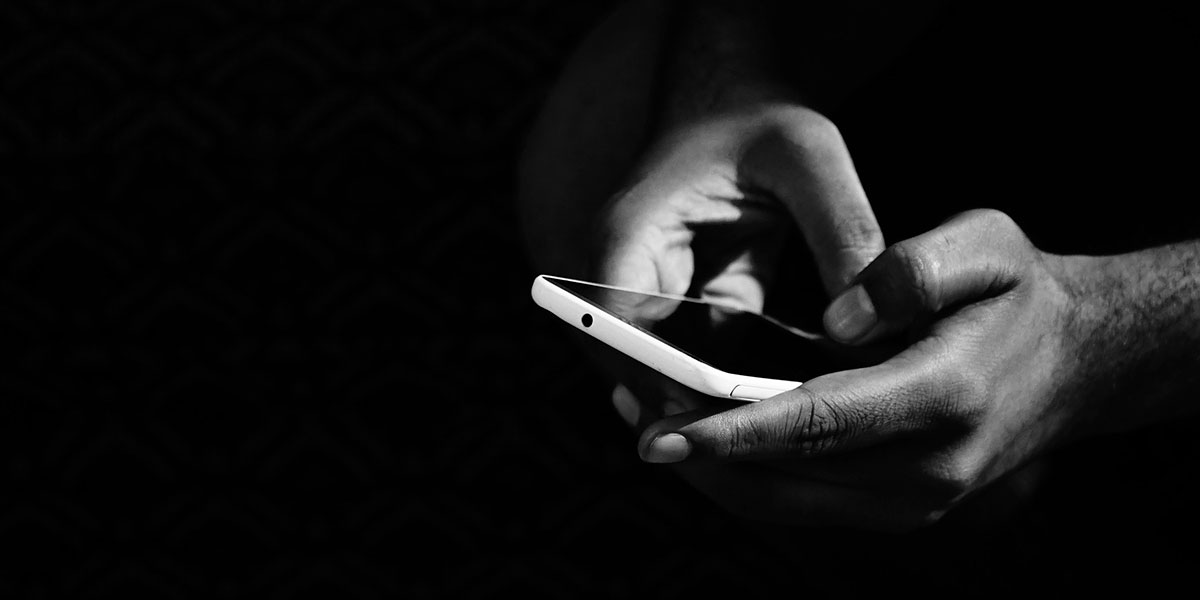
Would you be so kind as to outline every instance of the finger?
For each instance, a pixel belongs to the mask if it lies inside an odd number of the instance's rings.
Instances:
[[[642,408],[636,397],[624,385],[618,384],[614,389],[612,395],[612,402],[618,414],[625,423],[631,427],[635,427],[638,423],[643,412]]]
[[[639,434],[655,421],[682,413],[688,410],[681,400],[647,392],[645,388],[638,386],[644,391],[639,395],[623,384],[619,384],[614,387],[612,398],[613,405],[624,422]],[[639,398],[649,398],[645,402]]]
[[[667,181],[660,181],[652,176],[619,193],[602,209],[596,232],[598,244],[595,263],[591,267],[592,277],[601,283],[638,290],[660,291],[672,294],[686,294],[692,280],[694,265],[692,246],[695,226],[729,224],[753,216],[754,212],[726,200],[736,192],[727,179],[703,169],[709,162],[703,157],[690,157],[694,163],[682,166],[660,165],[655,175]],[[690,158],[686,153],[679,160]]]
[[[975,210],[958,215],[932,230],[889,247],[856,278],[853,285],[831,302],[824,315],[825,328],[833,338],[844,343],[860,344],[903,329],[921,317],[929,316],[963,302],[997,295],[1011,288],[1017,281],[1017,264],[1029,247],[1028,241],[1008,216],[994,210]]]
[[[692,274],[690,251],[686,240],[670,240],[668,235],[653,226],[643,226],[629,231],[615,232],[603,242],[598,252],[595,264],[591,267],[592,277],[597,283],[639,291],[678,294],[685,293]]]
[[[756,403],[748,403],[716,414],[688,413],[654,423],[643,432],[639,445],[640,456],[648,462],[672,463],[684,461],[718,462],[824,456],[880,444],[911,432],[924,431],[937,421],[941,410],[960,395],[969,394],[966,384],[949,375],[949,346],[933,337],[918,342],[887,362],[871,367],[837,372],[812,379],[796,389]]]
[[[749,179],[779,198],[789,209],[816,261],[825,289],[831,296],[842,291],[849,282],[884,249],[883,236],[841,135],[829,120],[811,111],[798,111],[780,121],[779,127],[772,128],[746,151],[742,165]]]
[[[763,218],[760,223],[738,222],[732,226],[709,227],[696,227],[692,247],[695,269],[689,294],[710,301],[736,307],[753,312],[761,312],[767,292],[777,275],[779,260],[786,237],[787,226],[779,218],[781,209],[776,204],[743,204],[745,214],[760,214],[768,212],[759,206],[772,206],[771,218]]]

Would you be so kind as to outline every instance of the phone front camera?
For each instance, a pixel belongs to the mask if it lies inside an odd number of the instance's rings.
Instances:
[[[585,313],[582,317],[582,323],[585,328],[591,326],[593,322],[593,317],[589,314]]]

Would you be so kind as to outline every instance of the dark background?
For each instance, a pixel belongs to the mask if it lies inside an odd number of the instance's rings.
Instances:
[[[9,352],[0,370],[0,543],[0,597],[126,597],[269,598],[488,597],[760,596],[781,590],[804,598],[912,591],[928,594],[1135,589],[1185,583],[1195,555],[1193,444],[1178,426],[1090,442],[1053,457],[1046,486],[996,525],[961,516],[910,536],[892,536],[760,526],[729,517],[660,470],[637,461],[633,438],[609,406],[608,389],[556,323],[527,299],[533,273],[522,251],[514,204],[514,170],[523,135],[573,45],[613,5],[609,2],[134,1],[48,2],[5,0],[0,8],[0,339]],[[933,213],[1025,195],[1087,207],[1079,250],[1134,247],[1155,236],[1177,236],[1195,221],[1167,219],[1178,230],[1148,232],[1168,209],[1128,211],[1155,198],[1189,199],[1181,182],[1195,155],[1152,152],[1153,138],[1131,147],[1129,128],[1176,140],[1195,130],[1179,64],[1157,75],[1103,29],[1065,17],[1038,30],[1047,41],[1068,25],[1107,43],[1078,69],[1044,65],[1033,88],[970,75],[1007,62],[1000,52],[964,71],[952,43],[993,47],[962,26],[941,30],[836,115],[874,198],[889,231],[917,230],[906,207],[928,202]],[[1160,18],[1150,20],[1143,40],[1190,65],[1194,45],[1186,35],[1158,35]],[[1067,216],[1030,229],[1035,241],[1059,251]],[[1039,99],[1050,99],[1056,127],[1022,121]],[[972,102],[982,97],[1014,102],[1027,112],[979,112]],[[1063,71],[1111,83],[1103,102]],[[967,119],[997,143],[982,152]],[[1153,109],[1122,110],[1155,89]],[[1011,207],[1017,215],[1038,214],[1037,204]]]

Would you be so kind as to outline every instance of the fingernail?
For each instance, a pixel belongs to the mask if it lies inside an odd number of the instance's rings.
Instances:
[[[684,436],[676,433],[668,433],[657,437],[649,444],[644,453],[643,460],[650,463],[673,463],[683,461],[690,452],[690,444]]]
[[[877,322],[877,316],[872,302],[862,285],[855,285],[835,299],[827,309],[824,319],[826,328],[830,335],[842,341],[848,342],[856,340],[871,330]]]
[[[619,415],[625,422],[631,426],[636,425],[640,415],[640,406],[636,398],[629,389],[622,385],[617,385],[614,389],[612,395],[612,402]]]

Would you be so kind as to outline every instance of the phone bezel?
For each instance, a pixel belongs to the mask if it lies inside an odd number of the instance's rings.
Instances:
[[[726,372],[692,355],[657,336],[636,326],[601,306],[551,282],[557,280],[578,283],[615,290],[643,294],[648,292],[563,277],[542,274],[536,277],[530,294],[537,304],[579,330],[692,389],[711,396],[750,401],[761,400],[799,387],[803,382],[752,376]],[[707,303],[698,299],[666,294],[650,294],[656,296],[683,301]],[[584,314],[592,314],[592,324],[585,327],[582,322]]]

